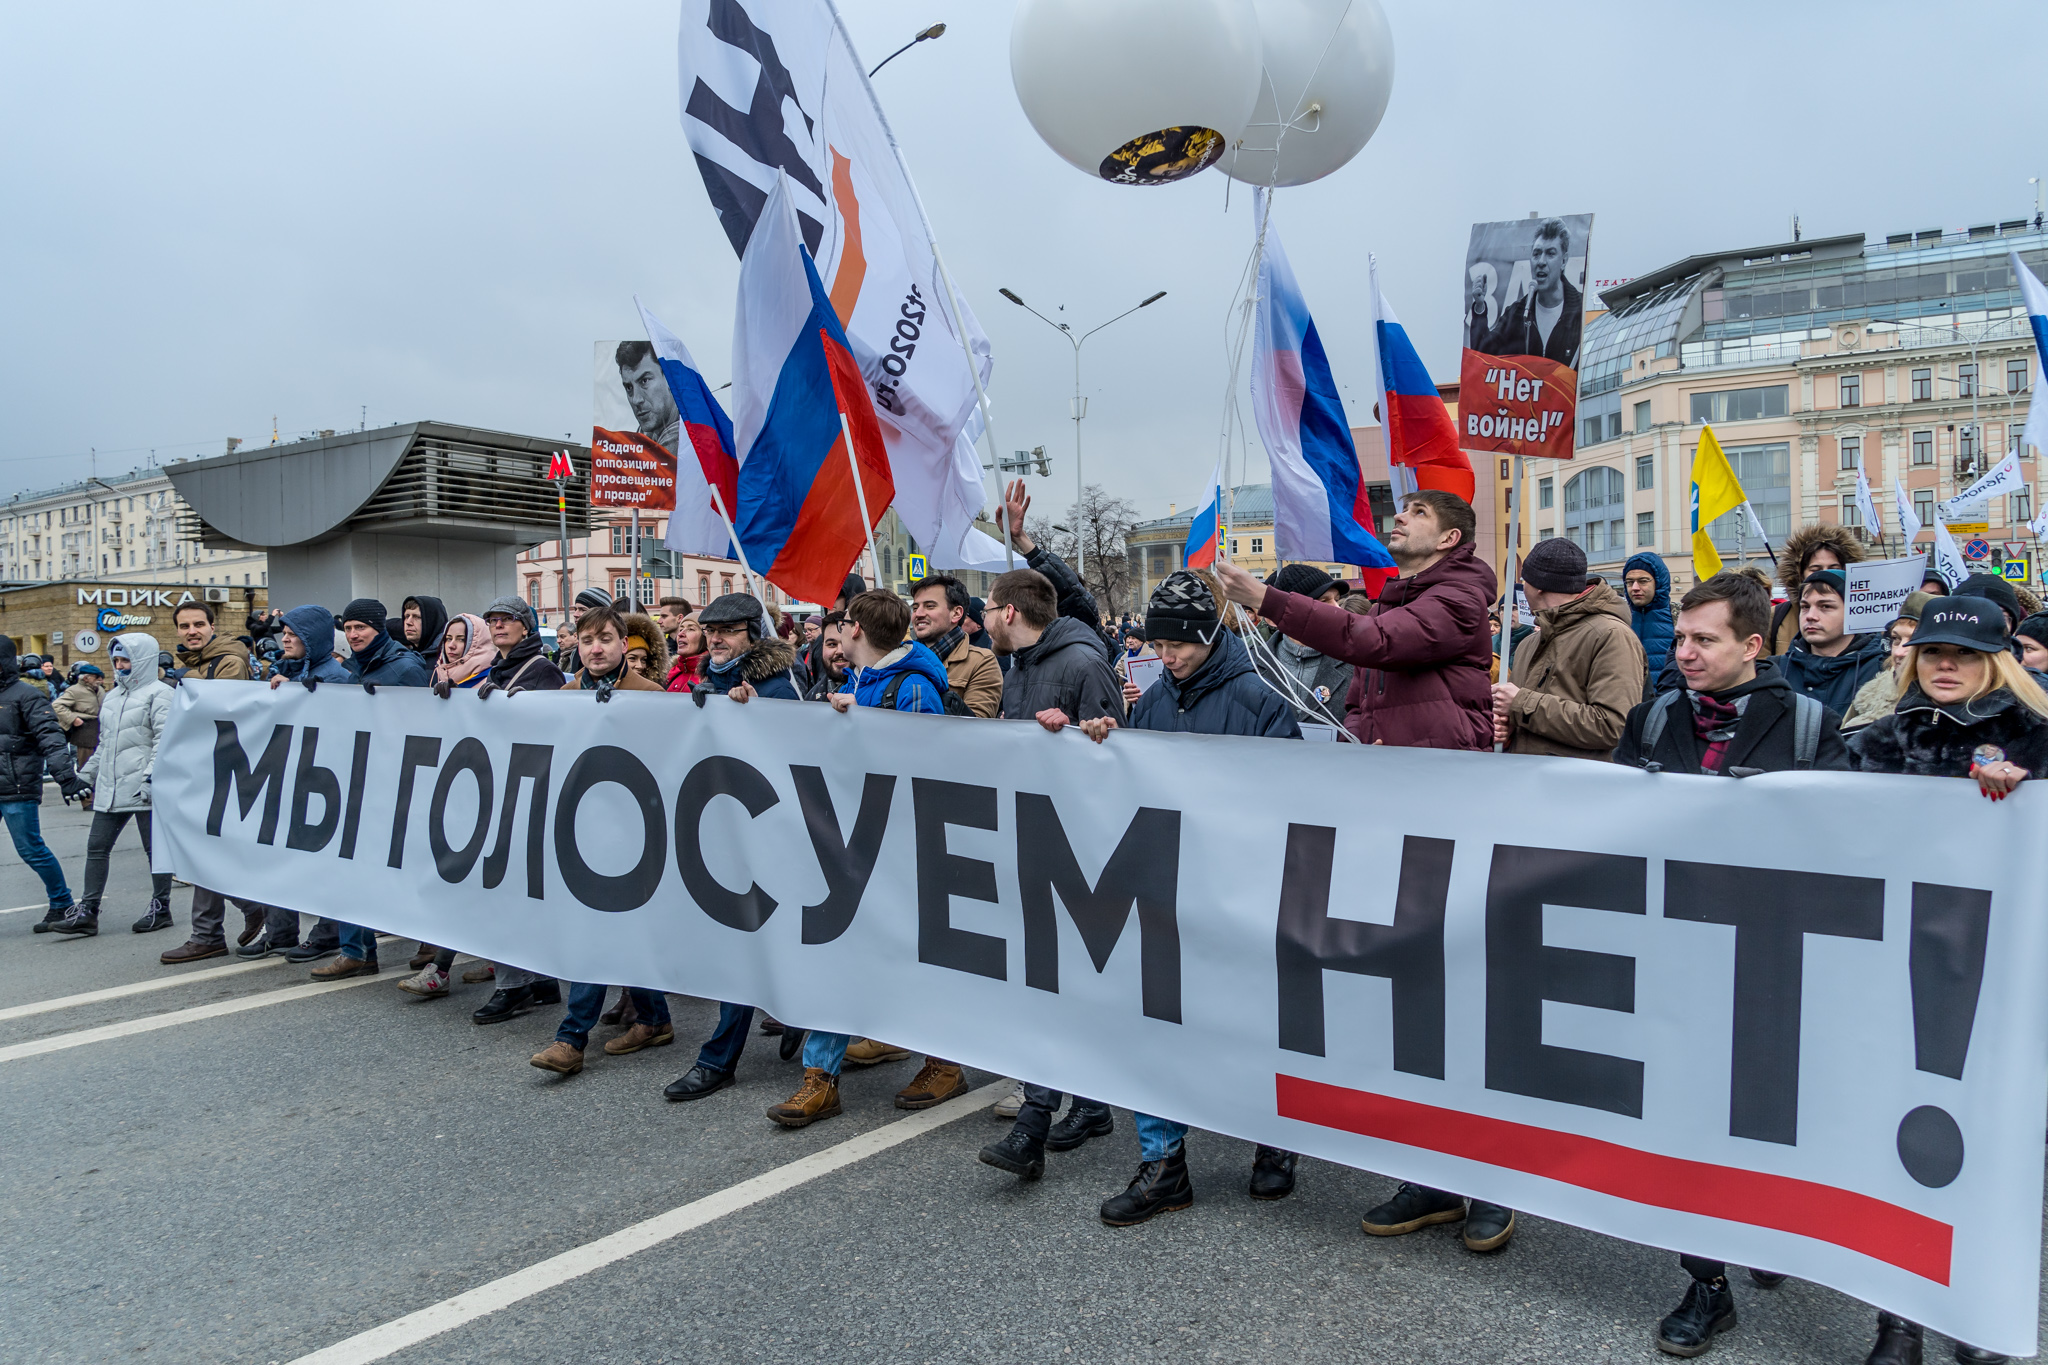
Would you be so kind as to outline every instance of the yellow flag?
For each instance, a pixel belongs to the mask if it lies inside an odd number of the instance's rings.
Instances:
[[[1721,571],[1723,562],[1714,547],[1707,528],[1717,518],[1742,506],[1747,497],[1710,427],[1703,427],[1692,467],[1690,498],[1694,579],[1702,581]]]

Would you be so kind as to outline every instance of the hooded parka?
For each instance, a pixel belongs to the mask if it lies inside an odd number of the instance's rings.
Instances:
[[[94,812],[118,813],[150,810],[153,765],[168,719],[173,690],[158,678],[159,643],[147,633],[136,632],[119,635],[116,641],[133,663],[127,672],[117,670],[100,708],[100,743],[80,774],[93,782]]]

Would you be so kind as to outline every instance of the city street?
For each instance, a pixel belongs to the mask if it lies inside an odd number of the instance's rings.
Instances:
[[[1499,1256],[1470,1255],[1447,1227],[1382,1242],[1359,1232],[1358,1215],[1392,1189],[1383,1177],[1305,1160],[1294,1196],[1269,1205],[1245,1197],[1250,1145],[1202,1133],[1189,1139],[1198,1203],[1136,1229],[1107,1229],[1094,1212],[1135,1166],[1135,1137],[1122,1110],[1115,1137],[1049,1159],[1046,1179],[1026,1185],[975,1162],[975,1150],[1004,1131],[985,1108],[1005,1090],[997,1077],[974,1073],[980,1093],[918,1116],[890,1104],[916,1060],[847,1075],[845,1115],[796,1132],[774,1128],[761,1111],[792,1091],[800,1072],[757,1035],[730,1090],[689,1106],[661,1099],[715,1021],[714,1004],[675,997],[678,1045],[612,1059],[592,1040],[588,1070],[565,1082],[526,1065],[558,1023],[551,1009],[483,1029],[468,1021],[488,985],[421,1002],[396,990],[411,941],[386,941],[382,976],[320,988],[279,958],[163,968],[156,956],[185,938],[190,891],[175,892],[175,929],[138,937],[126,927],[147,901],[146,865],[131,831],[117,852],[99,938],[33,936],[41,887],[8,848],[0,860],[0,1141],[13,1156],[0,1177],[0,1304],[10,1361],[346,1362],[350,1361],[1017,1360],[1642,1361],[1656,1359],[1651,1330],[1687,1282],[1670,1254],[1531,1219]],[[1767,1292],[1736,1276],[1741,1323],[1710,1354],[1725,1362],[1858,1362],[1871,1339],[1871,1312],[1843,1295],[1794,1280]],[[76,888],[89,818],[50,797],[45,832]],[[396,1338],[373,1330],[419,1313]]]

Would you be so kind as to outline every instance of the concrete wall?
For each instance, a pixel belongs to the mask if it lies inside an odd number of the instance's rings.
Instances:
[[[518,591],[517,546],[487,542],[362,533],[352,533],[312,545],[271,549],[269,601],[285,609],[310,602],[339,609],[352,599],[371,596],[395,613],[406,595],[438,595],[451,613],[480,612],[492,599]]]

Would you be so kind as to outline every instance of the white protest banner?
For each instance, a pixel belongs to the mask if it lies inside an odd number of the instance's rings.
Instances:
[[[1995,806],[1966,781],[1807,771],[1726,780],[1575,760],[1115,731],[1099,747],[1069,729],[777,702],[572,692],[439,699],[423,689],[285,688],[189,681],[179,688],[153,771],[158,841],[187,880],[585,981],[631,984],[759,1005],[800,1026],[876,1037],[1208,1129],[1475,1196],[1635,1241],[1777,1270],[1838,1288],[1964,1341],[2020,1355],[2035,1347],[2048,1052],[2047,790],[2034,781]],[[1368,818],[1329,819],[1376,792]]]
[[[1938,513],[1934,522],[1934,564],[1951,589],[1961,584],[1970,572],[1966,562],[1948,527],[1942,517]]]
[[[2018,452],[2011,452],[1994,468],[1967,488],[1939,504],[1943,520],[1952,521],[1968,519],[1967,514],[1979,511],[1994,497],[2015,493],[2026,487],[2027,482],[2020,466]]]
[[[1845,566],[1846,594],[1845,628],[1851,635],[1882,632],[1897,618],[1906,598],[1919,589],[1924,579],[1926,555],[1862,562]]]
[[[1915,512],[1902,481],[1894,481],[1895,506],[1904,544],[1910,546],[1922,528],[1922,523]]]

